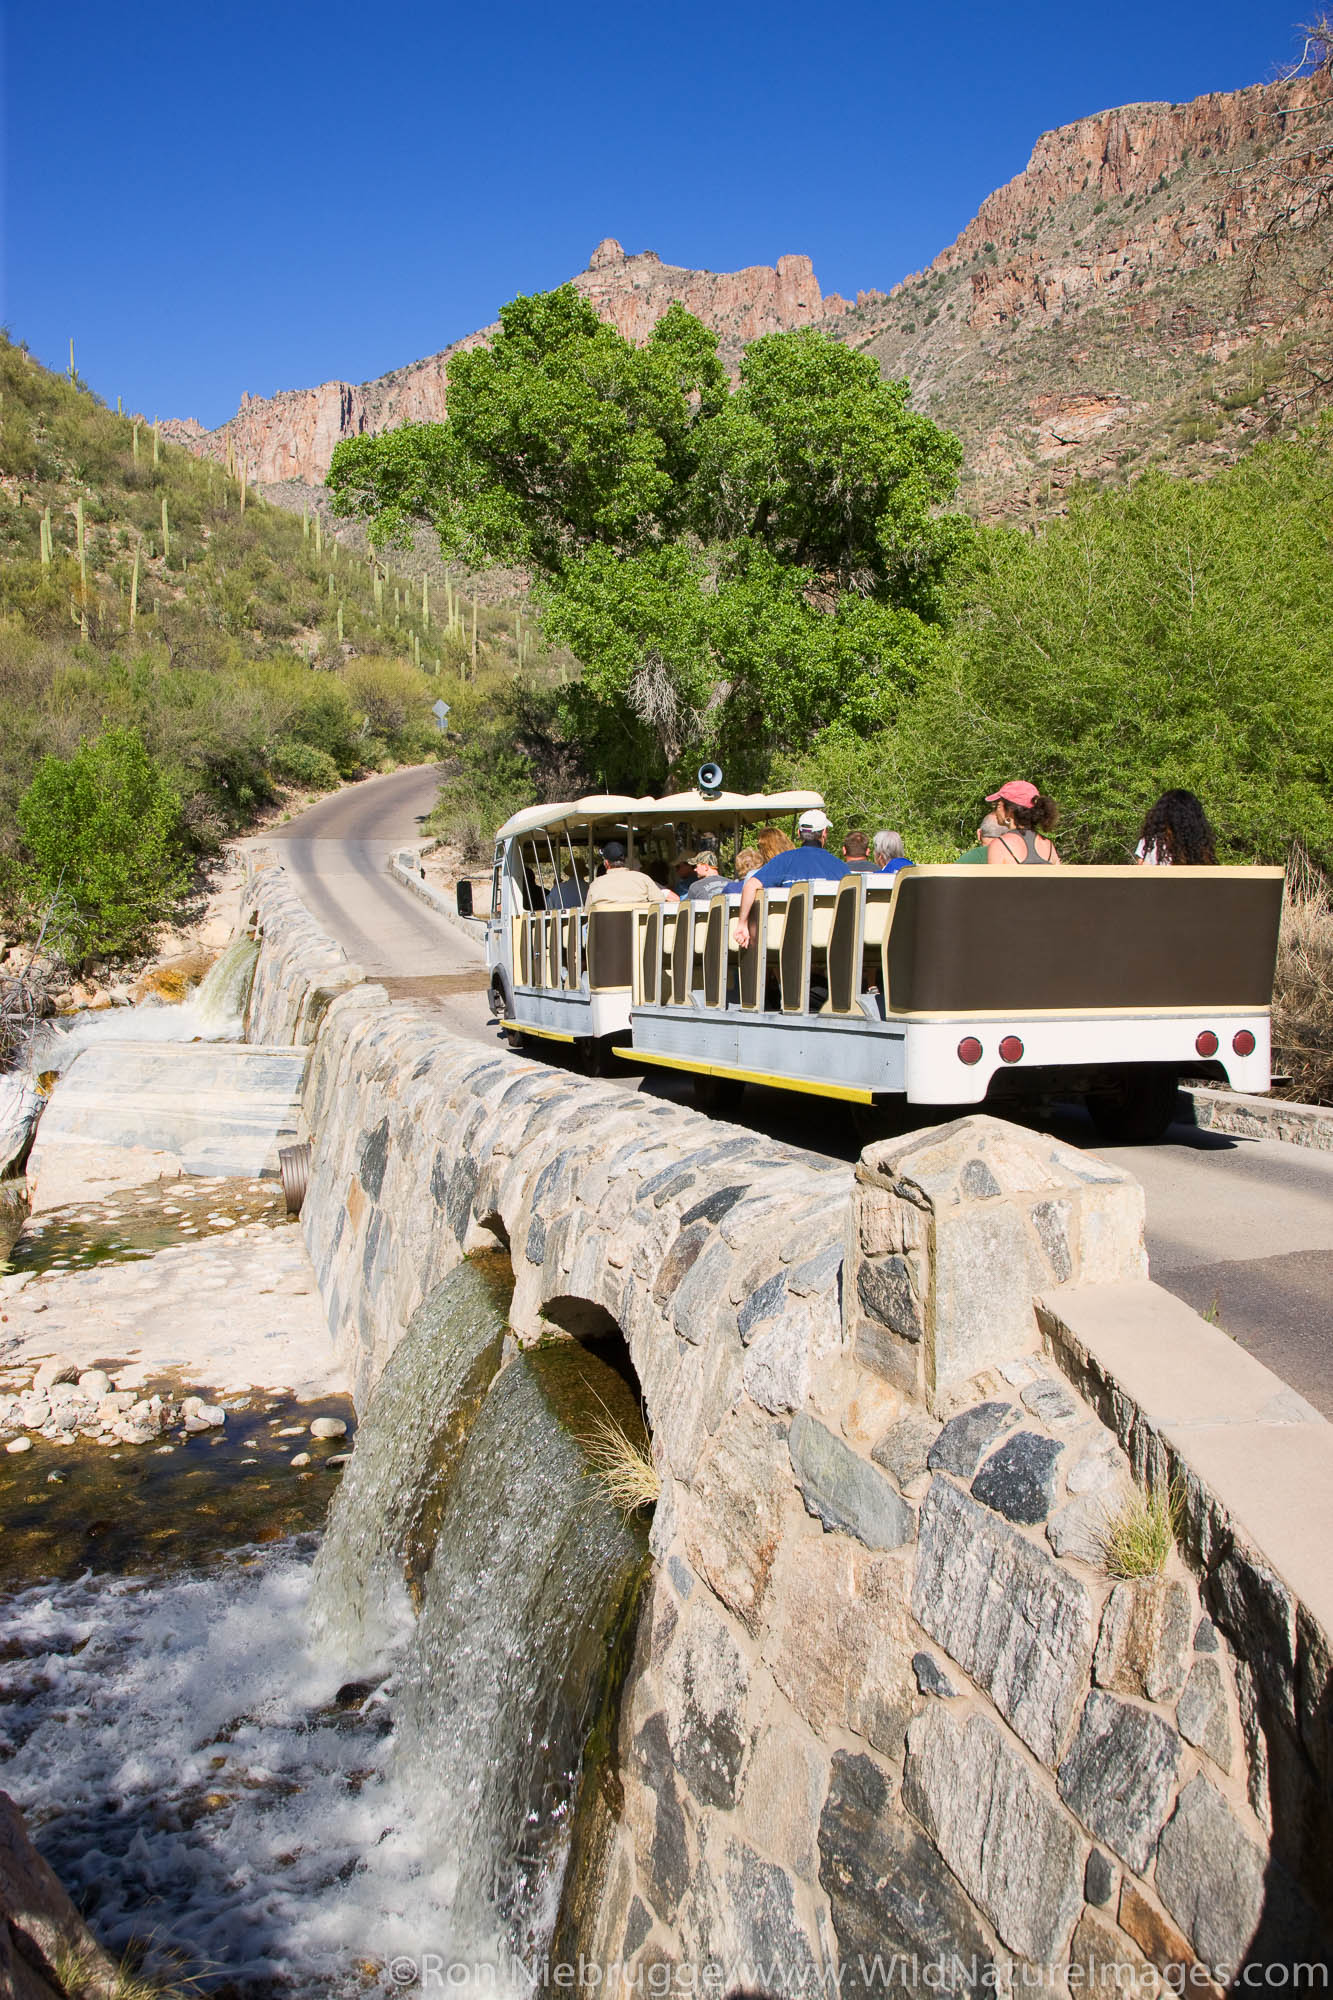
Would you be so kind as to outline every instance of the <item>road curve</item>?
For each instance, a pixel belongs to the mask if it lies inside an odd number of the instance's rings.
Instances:
[[[1210,1318],[1333,1420],[1333,1155],[1275,1141],[1241,1139],[1176,1125],[1159,1146],[1096,1149],[1140,1179],[1147,1194],[1148,1246],[1153,1278]],[[387,875],[387,857],[400,843],[416,838],[437,794],[438,766],[412,767],[341,790],[266,837],[281,842],[296,885],[312,914],[372,976],[383,981],[395,997],[413,998],[441,1013],[452,1031],[491,1045],[498,1033],[488,1019],[482,949]],[[848,1123],[818,1100],[751,1088],[739,1122],[827,1156],[854,1159],[860,1146]],[[663,1071],[642,1077],[626,1064],[619,1081],[652,1094],[687,1099],[688,1083]],[[1064,1140],[1091,1148],[1095,1142],[1086,1116],[1071,1110],[1041,1121]]]
[[[439,790],[438,765],[406,768],[350,786],[327,797],[263,838],[280,846],[298,892],[314,918],[371,977],[385,984],[393,997],[415,999],[444,1014],[452,1031],[488,1039],[484,953],[479,943],[435,913],[387,873],[389,856],[406,842],[417,840]]]

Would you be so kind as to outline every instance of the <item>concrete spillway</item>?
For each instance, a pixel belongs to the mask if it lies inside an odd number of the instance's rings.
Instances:
[[[57,1152],[65,1165],[76,1165],[81,1152],[104,1154],[109,1150],[132,1150],[173,1156],[185,1172],[206,1176],[254,1176],[275,1166],[278,1147],[294,1139],[307,1050],[222,1043],[154,1043],[106,1040],[85,1048],[61,1079],[42,1118],[28,1171],[39,1187]]]

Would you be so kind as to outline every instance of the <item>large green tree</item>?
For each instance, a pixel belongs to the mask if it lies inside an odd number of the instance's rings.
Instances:
[[[875,362],[811,330],[767,336],[746,350],[733,388],[718,357],[715,335],[675,304],[640,348],[622,339],[571,286],[506,306],[495,341],[450,361],[447,421],[343,442],[328,477],[338,511],[363,518],[381,543],[429,522],[449,561],[524,564],[533,574],[549,637],[570,647],[584,668],[568,699],[592,771],[609,784],[644,788],[684,772],[703,755],[720,757],[736,781],[759,782],[773,758],[839,721],[857,729],[887,722],[938,646],[943,585],[966,528],[941,510],[953,493],[961,453],[956,440],[907,407],[905,383],[882,382]]]

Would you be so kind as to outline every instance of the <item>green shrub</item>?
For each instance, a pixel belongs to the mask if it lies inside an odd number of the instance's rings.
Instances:
[[[325,790],[335,789],[341,779],[338,767],[328,753],[309,743],[292,738],[280,739],[273,744],[270,755],[271,767],[277,776],[295,784]]]
[[[148,754],[136,731],[110,728],[66,758],[46,756],[18,806],[18,820],[38,894],[61,904],[82,957],[123,952],[143,943],[183,889],[187,874],[181,850],[181,803],[178,793]]]

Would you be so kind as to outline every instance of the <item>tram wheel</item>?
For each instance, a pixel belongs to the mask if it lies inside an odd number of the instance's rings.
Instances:
[[[692,1076],[692,1093],[696,1109],[714,1116],[728,1116],[738,1111],[744,1098],[745,1086],[744,1080],[698,1073]]]
[[[1127,1070],[1110,1087],[1088,1094],[1087,1108],[1099,1138],[1109,1144],[1149,1144],[1162,1138],[1176,1115],[1179,1083],[1173,1071],[1145,1067]]]

